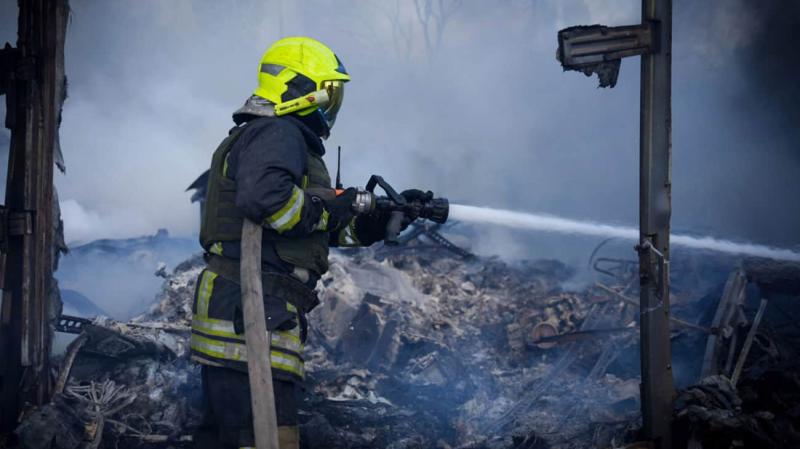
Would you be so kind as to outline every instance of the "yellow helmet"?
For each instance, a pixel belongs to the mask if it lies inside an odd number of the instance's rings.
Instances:
[[[332,50],[317,40],[307,37],[288,37],[277,41],[271,45],[262,57],[258,78],[259,82],[254,94],[277,105],[295,100],[312,92],[325,89],[328,95],[328,101],[321,105],[313,103],[301,109],[291,111],[303,116],[308,115],[316,111],[321,112],[329,128],[332,127],[343,99],[344,85],[350,78],[341,62]]]

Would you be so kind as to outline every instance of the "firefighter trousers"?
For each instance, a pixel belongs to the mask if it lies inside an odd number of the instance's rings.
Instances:
[[[233,449],[255,447],[249,380],[248,374],[234,369],[202,365],[201,370],[204,414],[203,421],[194,436],[195,449]],[[297,410],[298,404],[298,387],[295,382],[273,379],[278,429],[279,449],[299,449],[299,434]]]

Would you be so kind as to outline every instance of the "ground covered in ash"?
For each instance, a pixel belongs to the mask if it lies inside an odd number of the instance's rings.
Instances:
[[[319,284],[321,304],[310,316],[312,328],[306,349],[307,379],[301,410],[302,445],[309,448],[602,448],[621,447],[636,440],[640,423],[636,263],[608,259],[594,262],[602,274],[579,289],[566,289],[574,270],[556,261],[542,260],[509,265],[497,259],[475,257],[413,244],[405,248],[339,252],[331,256],[331,270]],[[188,340],[194,280],[204,265],[199,255],[178,266],[165,280],[164,287],[150,311],[126,323],[97,318],[72,345],[64,359],[57,387],[64,385],[52,404],[30,414],[16,432],[29,448],[100,448],[191,447],[191,432],[200,420],[199,368],[188,360]],[[680,279],[674,282],[672,304],[674,369],[681,391],[676,412],[681,438],[704,447],[790,447],[796,439],[800,409],[800,382],[789,352],[782,346],[769,347],[771,327],[760,333],[749,360],[758,359],[760,364],[746,367],[738,391],[724,375],[699,380],[710,324],[730,265],[692,260],[673,262]],[[779,382],[783,393],[776,396],[760,376]],[[743,334],[749,329],[741,323],[731,331]]]

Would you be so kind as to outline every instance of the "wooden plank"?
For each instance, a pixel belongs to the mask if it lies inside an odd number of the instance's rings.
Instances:
[[[733,312],[743,298],[744,290],[746,286],[747,279],[739,269],[730,274],[726,284],[711,325],[711,332],[707,340],[701,371],[701,378],[719,373],[719,364],[718,357],[725,328],[728,327],[730,319],[733,315]]]
[[[64,69],[64,43],[69,10],[66,0],[28,0],[20,2],[17,45],[19,58],[7,86],[8,103],[7,114],[11,119],[6,122],[11,132],[11,139],[5,205],[11,211],[30,214],[32,221],[31,233],[9,236],[4,281],[4,303],[0,325],[4,363],[0,371],[0,431],[8,431],[15,427],[22,403],[38,405],[48,402],[51,383],[50,372],[50,351],[55,307],[52,306],[54,213],[53,166],[65,86]]]
[[[735,388],[739,379],[748,355],[758,328],[763,317],[766,306],[767,306],[768,300],[762,297],[759,308],[749,330],[744,343],[735,367],[731,376],[731,382]]]
[[[276,415],[270,355],[270,334],[267,330],[264,310],[261,268],[261,249],[262,227],[245,218],[242,232],[241,251],[241,284],[247,355],[255,440],[257,449],[278,449],[277,419]]]

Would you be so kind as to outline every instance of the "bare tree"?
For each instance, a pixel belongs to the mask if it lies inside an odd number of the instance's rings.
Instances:
[[[402,60],[407,62],[410,60],[413,43],[413,35],[410,23],[401,20],[401,0],[395,0],[393,9],[388,15],[392,28],[393,39],[396,51]]]
[[[426,55],[428,59],[433,59],[437,54],[442,42],[445,29],[448,23],[462,4],[464,0],[413,0],[413,12],[410,7],[411,3],[406,0],[396,0],[389,2],[382,0],[373,0],[372,4],[378,8],[386,18],[390,26],[394,49],[399,59],[406,62],[410,61],[414,54]],[[421,29],[422,33],[417,33],[417,26]],[[416,37],[422,34],[422,42]]]
[[[422,29],[428,56],[433,58],[440,48],[445,27],[450,19],[463,3],[463,0],[414,0],[415,12],[420,25]]]

